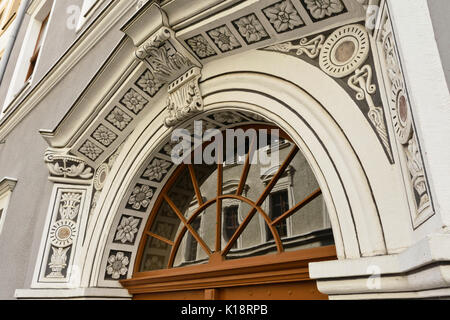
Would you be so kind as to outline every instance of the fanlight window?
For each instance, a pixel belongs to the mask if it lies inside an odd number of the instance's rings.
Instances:
[[[280,139],[274,143],[261,143],[258,138],[247,141],[244,154],[238,154],[237,149],[233,158],[217,164],[180,164],[162,190],[151,213],[141,242],[135,271],[140,272],[207,263],[213,256],[215,261],[222,259],[236,259],[330,245],[334,243],[328,216],[320,188],[306,159],[287,135],[280,130]],[[267,168],[266,166],[250,161],[256,152],[264,152],[269,159],[274,156],[279,156],[279,165]],[[273,152],[274,148],[278,148],[279,152]]]

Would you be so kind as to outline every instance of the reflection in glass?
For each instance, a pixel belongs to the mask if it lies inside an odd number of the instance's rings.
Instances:
[[[281,250],[289,251],[334,244],[329,218],[322,195],[314,175],[306,159],[293,143],[285,139],[279,139],[271,144],[255,145],[256,153],[262,153],[270,160],[268,164],[250,163],[248,153],[252,145],[251,140],[245,143],[244,154],[238,154],[236,147],[234,157],[228,155],[223,166],[202,164],[182,165],[176,172],[177,176],[169,187],[159,196],[164,198],[152,216],[142,257],[140,270],[144,271],[208,263],[210,255],[218,250],[227,260],[275,253]],[[279,157],[279,161],[273,161],[274,157]]]

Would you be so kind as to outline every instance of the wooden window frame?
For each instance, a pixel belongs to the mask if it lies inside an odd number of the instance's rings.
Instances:
[[[29,66],[26,77],[25,78],[25,82],[26,82],[30,79],[33,74],[34,73],[38,58],[42,48],[43,42],[39,48],[38,45],[46,30],[48,26],[48,21],[50,14],[50,13],[42,20],[40,29],[35,45],[33,52],[33,54],[29,60]]]
[[[272,221],[262,206],[279,180],[286,171],[299,150],[298,146],[294,142],[286,158],[269,180],[258,200],[254,201],[242,196],[251,165],[251,155],[255,150],[256,142],[252,141],[244,163],[238,186],[235,192],[230,194],[223,194],[223,164],[219,162],[217,166],[217,197],[204,201],[201,193],[194,166],[190,164],[180,164],[166,183],[156,201],[152,210],[139,245],[132,279],[123,280],[119,282],[133,294],[143,295],[161,292],[218,288],[247,284],[258,284],[282,282],[309,281],[308,262],[329,260],[337,258],[335,245],[308,249],[301,249],[294,251],[285,251],[276,226],[322,194],[320,187]],[[253,217],[257,213],[261,215],[273,236],[278,253],[259,256],[247,257],[227,260],[225,257],[234,246],[242,233]],[[197,200],[198,206],[187,219],[169,196],[169,190],[184,171],[188,170]],[[247,203],[251,208],[223,249],[222,246],[222,202],[228,199],[241,201]],[[143,256],[147,241],[151,237],[155,238],[166,243],[172,247],[166,269],[140,271]],[[208,263],[188,266],[174,267],[175,257],[185,233],[190,233],[193,239],[197,240],[199,250],[204,250],[208,257]],[[155,234],[150,231],[161,207],[166,202],[182,223],[180,231],[173,241]],[[215,248],[209,248],[191,224],[207,208],[216,204],[216,227]],[[245,131],[245,127],[270,129],[279,128],[268,126],[242,126]],[[280,130],[280,136],[292,142],[288,135]]]

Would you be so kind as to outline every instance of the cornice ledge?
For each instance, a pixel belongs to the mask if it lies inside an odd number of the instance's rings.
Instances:
[[[80,299],[96,299],[94,300],[103,299],[114,299],[127,300],[133,298],[126,289],[110,288],[67,288],[58,290],[52,289],[16,289],[15,294],[15,298],[20,299],[30,299],[37,300],[42,299],[46,300],[51,299],[69,299],[67,300],[75,299],[79,300]]]
[[[6,192],[12,192],[14,189],[17,182],[17,179],[6,177],[5,177],[0,180],[0,195],[5,193]]]
[[[316,280],[320,291],[335,299],[351,298],[356,299],[388,298],[437,297],[442,295],[441,290],[446,289],[445,296],[450,296],[450,253],[448,249],[450,245],[450,232],[443,230],[443,232],[429,235],[409,248],[397,254],[369,257],[310,263],[309,268],[311,278]],[[434,279],[430,283],[429,279]]]

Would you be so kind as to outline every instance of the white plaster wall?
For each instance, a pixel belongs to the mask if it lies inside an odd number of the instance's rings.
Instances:
[[[438,231],[443,228],[450,226],[450,181],[449,177],[450,167],[450,148],[446,147],[450,138],[450,98],[437,46],[426,0],[411,1],[407,0],[392,0],[388,1],[397,42],[411,101],[415,123],[424,158],[424,163],[431,186],[432,197],[436,212],[436,217],[417,230],[416,236],[418,240],[430,232]]]

